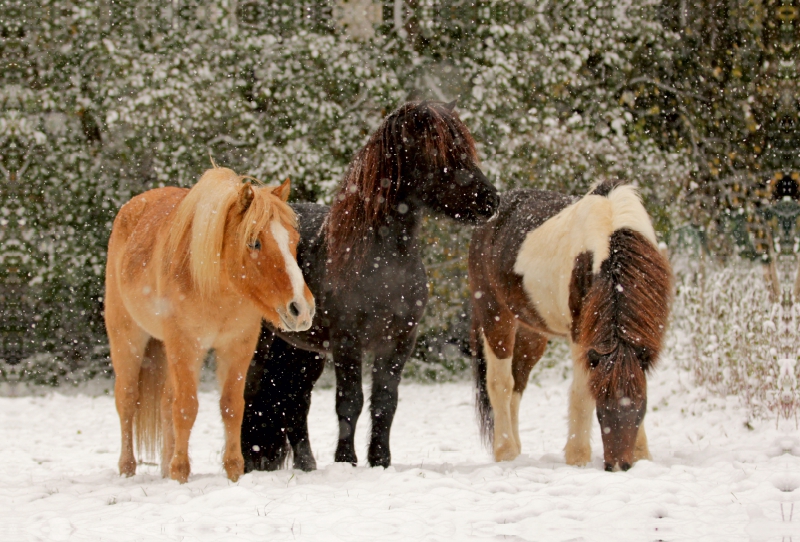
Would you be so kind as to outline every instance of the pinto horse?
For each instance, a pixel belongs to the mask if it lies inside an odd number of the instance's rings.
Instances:
[[[646,373],[654,366],[661,350],[668,319],[672,282],[670,266],[658,250],[652,223],[633,187],[604,183],[579,200],[541,190],[515,190],[504,196],[496,219],[474,231],[469,251],[469,275],[473,301],[472,346],[475,359],[478,410],[483,438],[492,445],[496,461],[513,460],[522,451],[518,430],[520,400],[532,369],[543,354],[549,337],[568,337],[572,349],[573,373],[569,411],[569,432],[565,452],[567,464],[581,465],[591,461],[590,435],[592,412],[595,408],[602,432],[606,470],[628,469],[634,461],[650,457],[643,422],[646,405]]]
[[[473,138],[454,110],[455,103],[409,102],[389,115],[351,162],[331,207],[309,204],[296,205],[301,236],[297,259],[320,308],[309,331],[289,334],[268,324],[263,332],[248,378],[242,442],[247,469],[278,469],[293,451],[295,469],[312,470],[316,465],[308,440],[307,420],[311,390],[322,371],[325,355],[332,355],[336,377],[336,411],[339,422],[339,438],[335,456],[337,462],[357,463],[354,439],[356,424],[363,407],[362,360],[367,352],[373,355],[370,413],[372,422],[368,458],[370,466],[390,465],[390,428],[396,411],[402,370],[415,345],[417,328],[427,303],[428,288],[418,240],[419,226],[425,212],[447,216],[468,225],[483,222],[494,214],[499,200],[495,189],[479,169]]]
[[[293,331],[309,329],[314,313],[314,298],[305,283],[295,258],[298,237],[295,214],[287,204],[289,181],[276,188],[255,187],[227,168],[209,169],[191,190],[173,187],[153,189],[131,199],[118,213],[110,236],[106,274],[105,317],[115,375],[115,398],[121,426],[122,447],[119,465],[121,475],[132,476],[136,469],[133,447],[134,421],[138,452],[153,455],[161,440],[162,475],[186,483],[190,472],[188,442],[198,409],[197,388],[200,366],[210,348],[216,352],[217,376],[222,388],[220,406],[227,438],[223,461],[228,478],[235,481],[243,472],[240,438],[245,378],[260,332],[262,317],[277,328]]]

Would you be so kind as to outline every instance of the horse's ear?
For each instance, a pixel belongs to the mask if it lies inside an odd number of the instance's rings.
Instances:
[[[252,186],[249,182],[245,182],[240,189],[237,204],[238,210],[242,213],[246,212],[253,200],[255,195],[254,190]]]
[[[281,185],[273,189],[272,193],[278,197],[284,202],[288,201],[290,193],[291,187],[290,178],[287,178]]]
[[[452,112],[455,108],[457,104],[458,99],[457,98],[452,101],[448,103],[447,103],[443,106],[448,110]]]

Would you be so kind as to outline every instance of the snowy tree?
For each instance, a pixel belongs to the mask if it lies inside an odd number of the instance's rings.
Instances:
[[[682,186],[688,183],[694,166],[686,156],[652,137],[650,117],[660,112],[639,108],[633,95],[653,67],[671,62],[669,46],[676,37],[664,29],[657,18],[656,3],[631,1],[610,3],[579,0],[555,3],[523,0],[512,2],[485,2],[475,9],[455,10],[462,19],[461,25],[440,17],[442,12],[431,8],[432,19],[418,21],[417,49],[439,53],[426,59],[442,90],[461,94],[460,110],[478,140],[485,169],[501,189],[532,186],[581,196],[591,184],[604,178],[620,178],[639,185],[659,234],[666,238],[673,228],[673,208]],[[433,269],[431,315],[449,315],[446,325],[431,317],[424,322],[421,341],[426,349],[437,335],[457,334],[449,342],[465,343],[463,314],[469,314],[466,274],[466,239],[456,228],[440,225],[446,232],[429,249],[429,268]]]
[[[793,55],[797,23],[782,1],[768,0],[751,9],[737,0],[711,0],[690,4],[679,0],[457,1],[445,0],[234,0],[156,2],[149,0],[44,0],[35,5],[9,0],[0,16],[0,51],[4,64],[0,94],[0,277],[2,360],[26,363],[2,368],[6,377],[54,381],[61,375],[90,375],[108,369],[102,310],[105,246],[116,209],[133,195],[160,185],[190,186],[210,164],[209,159],[272,183],[292,178],[295,200],[327,202],[351,158],[383,117],[409,96],[459,101],[458,111],[476,137],[485,170],[501,189],[536,186],[581,195],[597,179],[615,177],[637,183],[665,241],[681,225],[700,227],[719,254],[731,254],[730,231],[752,240],[753,252],[763,251],[775,220],[761,212],[778,174],[797,173],[797,55]],[[416,357],[437,361],[441,352],[463,350],[469,310],[465,284],[467,231],[443,220],[427,221],[425,256],[431,272],[431,302]]]
[[[662,7],[661,21],[680,37],[674,42],[671,62],[662,65],[651,77],[659,80],[659,95],[645,94],[636,100],[644,106],[662,110],[661,130],[654,131],[661,142],[684,151],[694,162],[695,172],[686,188],[682,207],[688,220],[707,231],[707,237],[718,255],[733,253],[733,241],[749,249],[749,257],[768,257],[776,224],[770,224],[764,212],[779,180],[787,177],[797,184],[800,159],[797,149],[800,142],[798,88],[800,77],[797,49],[799,25],[796,15],[797,7],[778,0],[752,3],[735,0],[706,0],[698,2],[667,0]]]

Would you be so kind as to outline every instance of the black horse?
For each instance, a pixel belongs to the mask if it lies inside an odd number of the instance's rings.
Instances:
[[[307,420],[312,388],[322,371],[326,354],[333,355],[336,379],[336,410],[339,421],[339,440],[334,460],[357,464],[354,442],[355,425],[363,407],[362,360],[366,352],[372,353],[371,432],[368,459],[371,466],[389,466],[391,461],[389,442],[391,425],[395,413],[402,370],[415,345],[417,327],[428,299],[427,280],[417,239],[420,224],[425,210],[469,224],[482,223],[494,214],[499,202],[498,194],[479,168],[473,138],[450,104],[427,102],[409,102],[389,115],[351,162],[331,207],[312,204],[295,204],[301,237],[297,257],[308,286],[315,295],[317,310],[311,330],[299,333],[288,333],[265,326],[250,369],[245,394],[246,411],[242,427],[242,445],[247,471],[278,469],[293,450],[295,469],[312,470],[316,466],[308,439]]]

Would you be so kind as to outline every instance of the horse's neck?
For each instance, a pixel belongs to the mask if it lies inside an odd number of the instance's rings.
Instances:
[[[390,255],[418,257],[419,252],[417,240],[421,218],[421,211],[410,211],[404,214],[396,213],[387,215],[383,221],[372,230],[373,237],[368,252],[381,256],[385,254],[388,258]]]

